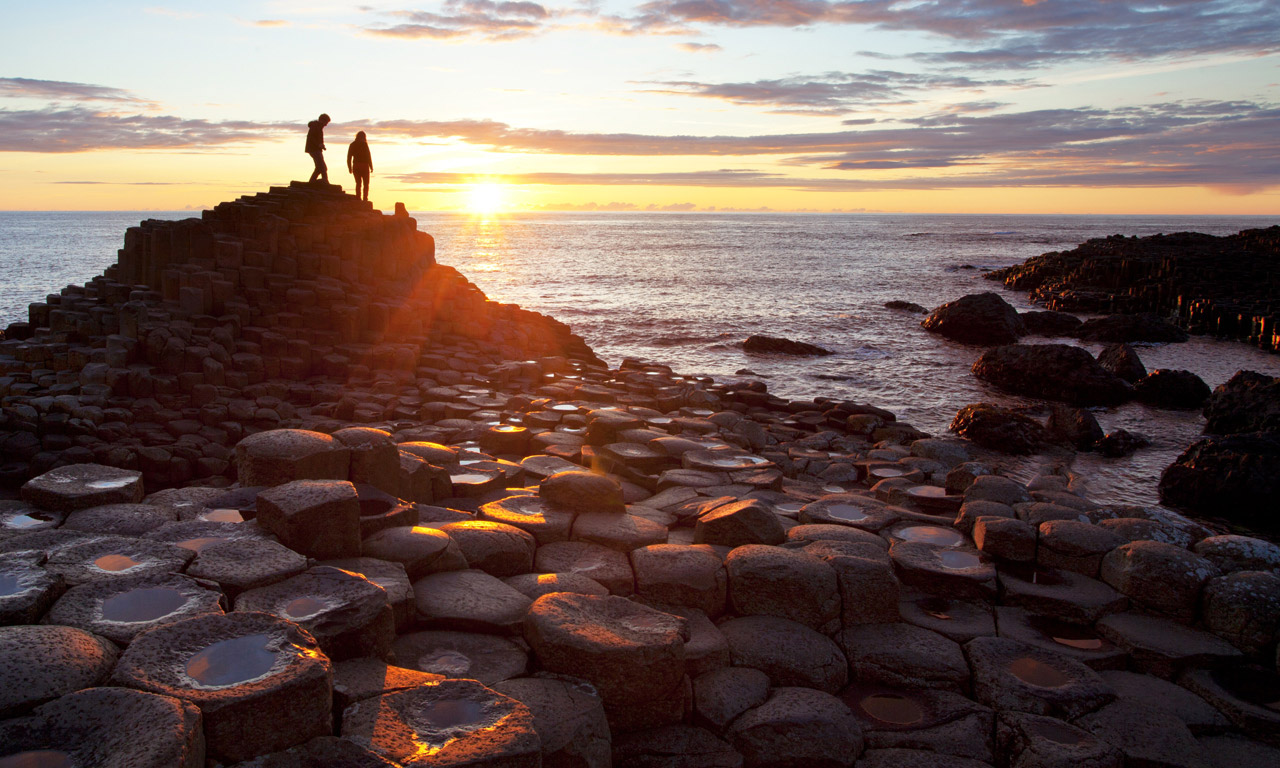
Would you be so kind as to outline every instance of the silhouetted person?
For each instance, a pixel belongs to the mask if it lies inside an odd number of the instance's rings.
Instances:
[[[309,181],[314,182],[318,180],[328,183],[327,166],[323,157],[323,152],[326,148],[324,143],[323,130],[325,126],[331,122],[330,116],[322,113],[317,120],[311,121],[308,125],[308,132],[306,141],[305,152],[310,154],[315,164],[315,169]]]
[[[349,172],[355,176],[355,195],[363,201],[368,201],[370,176],[373,166],[365,132],[359,131],[349,146],[347,156],[347,165]]]

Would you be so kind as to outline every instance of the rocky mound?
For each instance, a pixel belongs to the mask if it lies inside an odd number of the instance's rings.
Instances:
[[[1204,431],[1209,434],[1230,434],[1244,432],[1280,430],[1280,379],[1249,371],[1239,371],[1226,382],[1218,386],[1212,393],[1204,409],[1206,420]]]
[[[998,347],[987,351],[974,363],[972,370],[977,377],[1009,392],[1079,405],[1114,405],[1127,401],[1133,394],[1128,384],[1104,368],[1085,349],[1061,344],[1029,345],[1018,344]]]
[[[1272,351],[1280,351],[1280,320],[1275,311],[1275,300],[1280,294],[1280,225],[1264,229],[1245,230],[1235,235],[1219,237],[1195,233],[1180,233],[1139,238],[1118,235],[1089,241],[1070,251],[1047,253],[1017,265],[987,273],[987,278],[1002,281],[1010,289],[1030,291],[1031,300],[1054,310],[1130,314],[1150,312],[1163,317],[1176,317],[1179,325],[1194,333],[1207,333],[1246,341]]]
[[[971,294],[943,305],[934,310],[921,324],[925,329],[959,342],[981,345],[1006,344],[1014,342],[1027,331],[1017,311],[996,293],[986,292],[979,294]]]

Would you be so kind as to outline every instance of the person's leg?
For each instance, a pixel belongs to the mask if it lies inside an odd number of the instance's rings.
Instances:
[[[323,152],[317,152],[316,155],[319,173],[324,183],[328,184],[329,182],[327,175],[327,166],[323,158]]]
[[[367,168],[362,169],[357,169],[356,178],[356,182],[357,196],[364,201],[368,201],[369,190],[370,172]]]
[[[313,183],[318,180],[326,170],[321,151],[309,153],[313,160],[315,166],[312,174],[309,180],[309,183]]]

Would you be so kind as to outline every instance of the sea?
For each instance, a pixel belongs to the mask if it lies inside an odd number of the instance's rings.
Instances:
[[[413,216],[436,240],[438,261],[456,267],[495,300],[542,312],[569,324],[605,361],[615,366],[628,358],[669,365],[679,373],[762,380],[777,395],[790,398],[833,397],[876,405],[929,433],[945,435],[956,410],[976,401],[1023,406],[1036,403],[997,391],[969,373],[983,349],[947,341],[920,328],[921,315],[884,308],[888,300],[904,300],[931,308],[969,293],[996,290],[1021,311],[1034,309],[1025,296],[982,277],[983,272],[1051,251],[1067,250],[1092,237],[1196,231],[1219,235],[1280,223],[1278,217],[587,212],[490,215],[420,212]],[[26,317],[26,306],[69,284],[86,282],[113,262],[126,228],[144,219],[188,218],[192,212],[0,212],[0,326]],[[1107,503],[1156,504],[1159,473],[1201,434],[1204,421],[1199,412],[1159,410],[1134,403],[1094,411],[1105,431],[1123,428],[1147,437],[1153,444],[1128,458],[1108,459],[1092,454],[1033,456],[1009,464],[1014,475],[1030,475],[1043,465],[1066,466],[1090,498]],[[1194,337],[1183,344],[1136,345],[1146,367],[1192,370],[1213,388],[1242,368],[1280,377],[1280,357],[1234,341]],[[765,334],[818,344],[835,352],[823,358],[744,354],[740,344],[750,334]],[[1025,342],[1078,342],[1030,337]],[[1096,354],[1101,345],[1082,345]]]

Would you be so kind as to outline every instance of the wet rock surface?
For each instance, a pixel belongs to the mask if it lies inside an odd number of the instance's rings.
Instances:
[[[1016,310],[997,294],[987,292],[969,295],[943,305],[934,310],[920,325],[927,330],[964,343],[987,345],[1011,344],[1028,331]]]
[[[2,477],[28,485],[0,505],[1,762],[70,759],[111,766],[100,744],[137,765],[251,764],[263,768],[411,764],[588,766],[629,765],[1097,766],[1184,763],[1212,742],[1259,765],[1273,752],[1278,551],[1265,540],[1196,523],[1169,509],[1105,505],[1082,497],[1080,479],[1049,466],[1025,483],[973,440],[930,437],[867,403],[776,398],[760,380],[717,382],[630,359],[611,369],[553,319],[487,300],[463,276],[434,262],[429,241],[406,216],[384,217],[327,187],[288,187],[219,207],[198,221],[143,223],[107,274],[32,306],[32,322],[0,341],[6,408],[0,410]],[[1050,438],[1082,450],[1098,437],[1080,411],[1051,415]],[[35,359],[82,371],[77,382],[32,368]],[[1267,411],[1252,394],[1222,412]],[[1019,318],[1044,333],[1065,316]],[[1122,377],[1090,375],[1127,396]],[[1177,755],[1151,750],[1168,733]],[[1055,381],[1045,365],[1028,380]],[[1089,375],[1065,383],[1088,391]]]
[[[1127,383],[1104,368],[1085,350],[1078,347],[1056,344],[1032,345],[1013,344],[988,350],[973,366],[973,373],[980,379],[1008,392],[1078,405],[1116,405],[1129,400],[1133,393]]]

